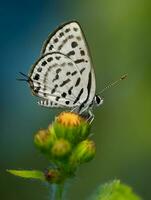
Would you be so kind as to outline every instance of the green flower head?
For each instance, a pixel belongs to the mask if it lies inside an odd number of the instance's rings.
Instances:
[[[87,120],[83,118],[79,115],[75,113],[71,112],[61,112],[63,113],[59,114],[52,126],[53,126],[55,132],[57,137],[59,138],[63,138],[69,140],[73,145],[76,144],[81,141],[85,139],[89,135],[90,131],[90,125],[87,121]]]

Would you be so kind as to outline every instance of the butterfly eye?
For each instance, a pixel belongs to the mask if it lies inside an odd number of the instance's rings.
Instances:
[[[95,97],[95,102],[98,107],[100,105],[102,101],[100,97],[97,95]]]

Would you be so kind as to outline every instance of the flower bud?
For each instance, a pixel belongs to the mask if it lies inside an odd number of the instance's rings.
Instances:
[[[63,138],[70,141],[71,143],[76,144],[80,141],[81,141],[86,138],[89,134],[90,126],[88,122],[83,118],[79,115],[75,113],[71,112],[62,112],[56,119],[54,123],[53,122],[53,127],[58,138]]]
[[[48,181],[50,183],[60,183],[62,179],[60,171],[56,169],[48,169],[45,173],[45,177],[46,181]]]
[[[51,150],[51,153],[54,158],[63,158],[69,154],[71,150],[71,145],[67,140],[63,139],[59,139],[58,141],[57,139],[53,146]]]
[[[92,140],[86,139],[88,140],[85,140],[78,144],[77,147],[76,146],[70,158],[70,162],[71,166],[76,167],[80,164],[87,162],[94,158],[96,150],[95,144]]]
[[[43,129],[38,131],[34,138],[34,142],[38,149],[39,148],[42,152],[46,153],[44,152],[49,152],[49,150],[55,141],[56,140],[56,136],[54,130],[53,132],[53,128],[52,131],[49,126],[48,129]]]

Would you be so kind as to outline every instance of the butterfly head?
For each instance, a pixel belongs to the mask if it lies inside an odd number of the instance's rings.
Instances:
[[[95,95],[93,102],[93,105],[96,107],[100,106],[103,102],[103,100],[99,95]]]

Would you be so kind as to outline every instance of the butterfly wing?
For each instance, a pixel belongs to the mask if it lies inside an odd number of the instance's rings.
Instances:
[[[49,106],[54,107],[79,107],[83,102],[84,97],[87,96],[87,91],[85,88],[84,83],[82,79],[81,74],[75,63],[68,57],[58,52],[54,52],[52,53],[48,53],[42,56],[34,65],[29,75],[29,82],[33,93],[38,96],[45,100],[49,100],[49,102],[53,102],[54,103],[49,103]],[[44,101],[44,105],[48,106],[48,101]]]
[[[42,53],[43,55],[49,52],[59,52],[69,57],[76,65],[82,77],[85,86],[87,90],[87,96],[84,97],[83,100],[82,106],[85,107],[91,103],[95,95],[96,86],[95,79],[94,71],[92,66],[92,62],[90,56],[89,49],[88,51],[88,46],[81,28],[78,22],[72,21],[62,25],[56,29],[56,31],[49,36],[42,49]]]

